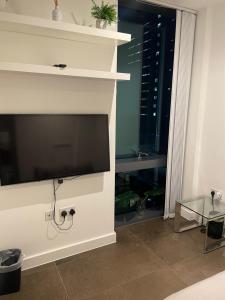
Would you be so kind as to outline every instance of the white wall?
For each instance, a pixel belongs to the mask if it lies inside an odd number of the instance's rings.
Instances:
[[[51,224],[45,221],[45,214],[52,206],[53,195],[52,182],[48,181],[24,184],[0,188],[0,225],[1,249],[12,247],[18,247],[22,249],[25,255],[25,268],[26,268],[65,256],[70,255],[109,243],[115,242],[114,221],[114,183],[115,131],[115,86],[114,82],[86,79],[63,78],[59,77],[8,73],[0,72],[0,113],[108,113],[110,121],[110,135],[111,171],[103,174],[84,176],[76,180],[64,183],[58,191],[58,199],[57,207],[75,206],[77,211],[73,228],[68,232],[58,233]],[[81,43],[15,33],[8,33],[0,32],[0,56],[2,61],[16,61],[50,65],[61,62],[76,67],[90,68],[109,71],[115,67],[115,48],[108,46],[101,46],[93,44],[88,45]],[[9,10],[19,13],[49,18],[52,8],[51,1],[10,0]],[[91,0],[68,0],[62,2],[62,9],[66,20],[72,22],[70,11],[74,12],[78,19],[86,19],[88,24],[95,22],[90,16]]]
[[[204,128],[201,143],[200,171],[199,174],[199,186],[202,192],[207,192],[210,187],[225,191],[225,122],[224,124],[225,116],[225,41],[224,37],[225,19],[225,3],[211,8],[211,24],[212,28],[211,33],[211,38],[209,62],[209,68],[207,84],[207,93],[205,101],[205,105],[203,127]]]
[[[206,194],[210,192],[210,188],[212,187],[225,192],[225,125],[224,121],[225,111],[225,42],[224,38],[225,18],[225,3],[212,6],[205,10],[201,11],[198,18],[196,42],[193,69],[193,75],[190,107],[189,112],[189,120],[187,138],[185,167],[184,178],[184,189],[183,194],[184,198],[199,194]]]

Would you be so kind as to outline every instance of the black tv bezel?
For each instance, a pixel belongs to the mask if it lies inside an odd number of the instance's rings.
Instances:
[[[56,176],[56,177],[53,176],[49,178],[37,180],[31,180],[21,181],[14,183],[6,184],[2,184],[1,177],[0,178],[0,186],[4,187],[9,186],[21,184],[31,183],[49,181],[67,178],[86,176],[94,174],[98,174],[102,173],[109,172],[111,171],[111,167],[110,150],[110,145],[109,126],[109,115],[107,114],[68,114],[64,113],[62,114],[58,113],[50,114],[51,113],[43,114],[40,113],[38,114],[30,113],[32,114],[10,113],[3,113],[5,114],[0,114],[0,119],[2,115],[3,116],[105,116],[107,121],[108,127],[107,125],[108,143],[108,169],[104,170],[100,170],[95,172],[89,173],[83,172],[85,173],[73,174],[67,175],[63,177]],[[0,171],[1,169],[1,164],[0,166]]]

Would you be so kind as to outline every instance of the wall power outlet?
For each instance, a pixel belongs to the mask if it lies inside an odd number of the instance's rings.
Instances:
[[[58,214],[59,219],[61,219],[62,221],[63,217],[62,218],[61,214],[64,210],[65,212],[66,210],[67,214],[66,218],[69,219],[67,218],[72,218],[72,216],[70,214],[70,210],[73,209],[76,213],[76,211],[75,207],[71,206],[72,207],[64,207],[57,210],[56,211],[56,217]],[[46,211],[45,214],[45,221],[47,222],[53,220],[53,210],[48,210],[50,211]]]
[[[68,212],[67,213],[66,219],[67,218],[72,218],[72,216],[70,214],[70,210],[73,209],[76,213],[76,211],[75,207],[62,207],[64,208],[60,208],[59,211],[59,215],[62,219],[64,217],[61,217],[61,213],[64,211]]]
[[[224,199],[223,195],[225,194],[221,191],[213,188],[211,188],[210,192],[214,191],[215,193],[214,199],[216,200],[220,200],[224,201],[223,197]]]

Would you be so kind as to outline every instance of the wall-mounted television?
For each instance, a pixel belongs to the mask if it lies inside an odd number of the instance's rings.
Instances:
[[[0,115],[0,177],[2,186],[21,183],[51,179],[70,177],[94,173],[105,172],[110,170],[109,144],[108,121],[108,115],[37,115],[11,114],[9,115]]]

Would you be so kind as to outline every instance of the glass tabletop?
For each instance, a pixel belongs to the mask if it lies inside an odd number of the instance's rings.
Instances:
[[[184,207],[192,211],[209,220],[217,219],[219,217],[224,217],[225,215],[225,203],[222,202],[217,200],[214,200],[214,204],[212,203],[212,199],[207,196],[203,196],[192,200],[182,201],[176,201]]]

